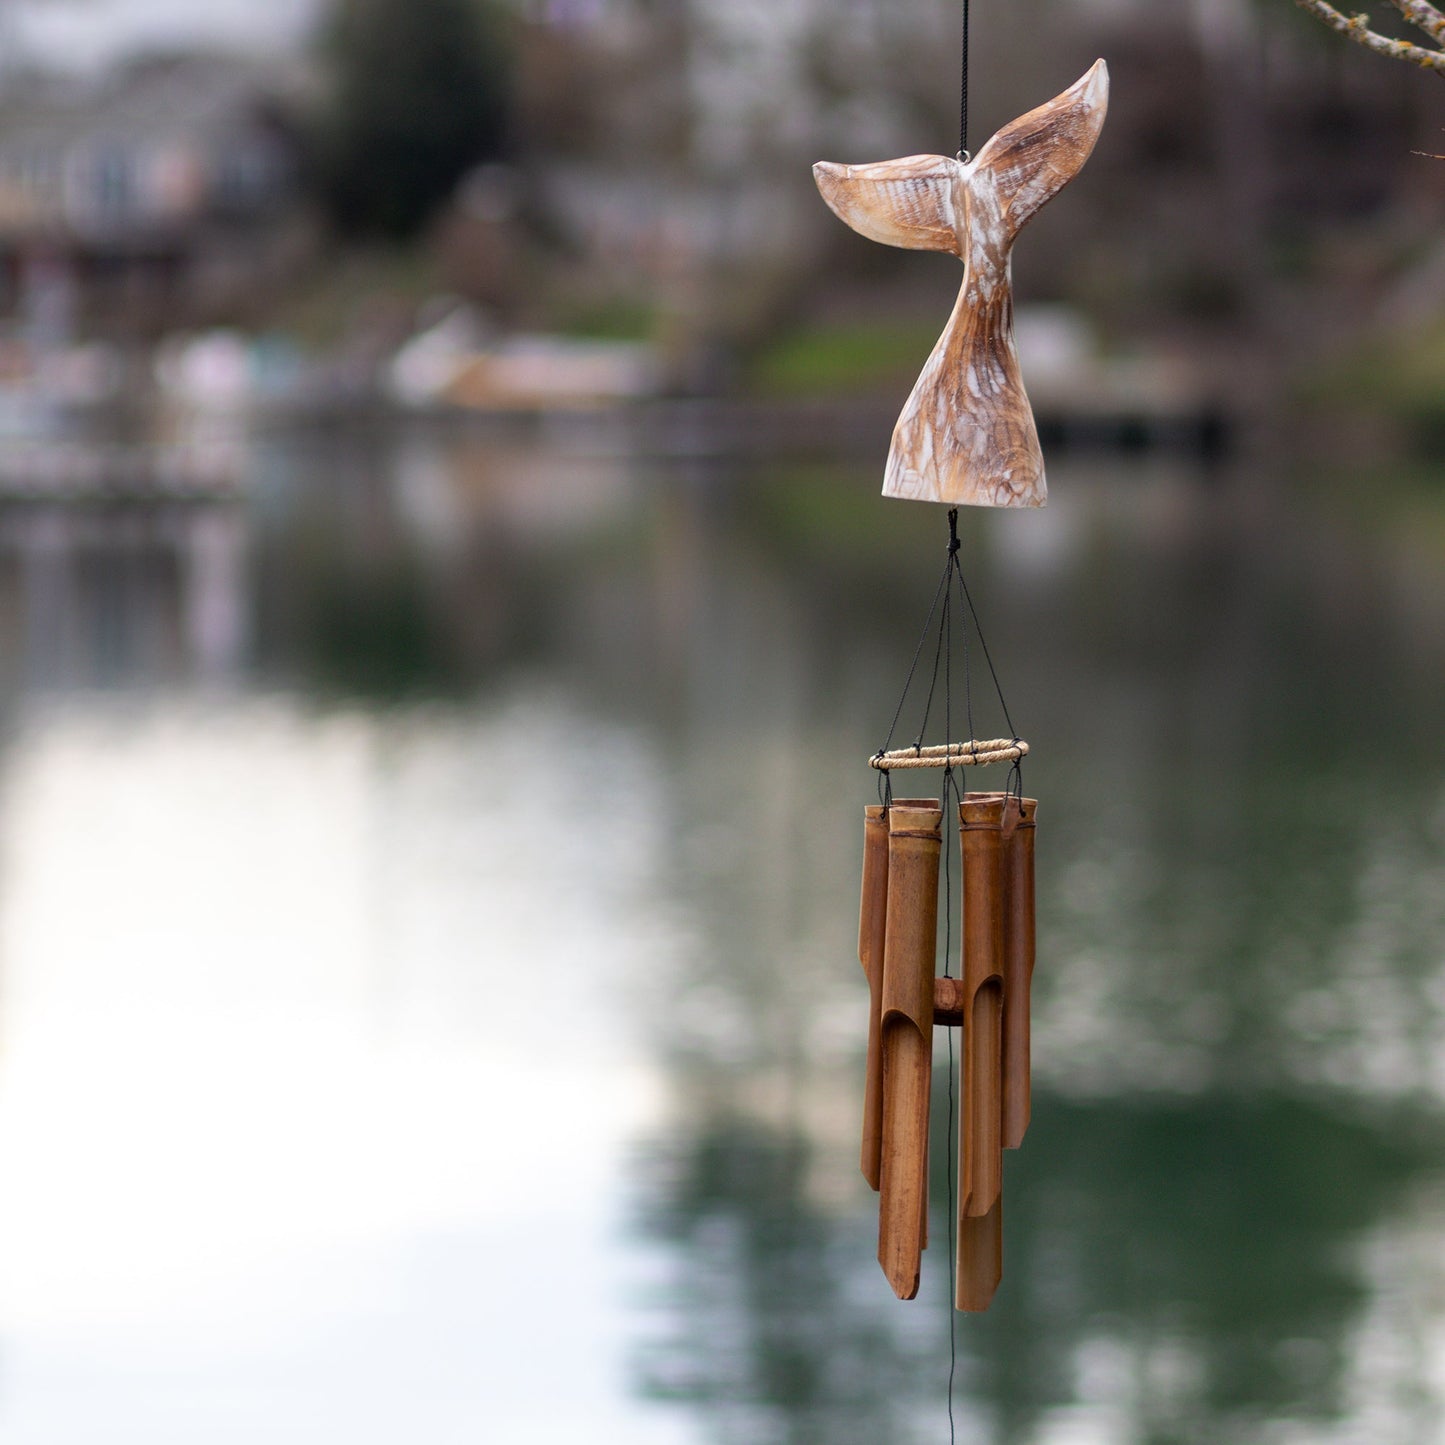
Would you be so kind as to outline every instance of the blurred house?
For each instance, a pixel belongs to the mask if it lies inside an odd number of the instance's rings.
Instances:
[[[301,156],[295,129],[289,122],[291,78],[282,70],[237,56],[193,55],[146,58],[90,81],[46,76],[16,76],[0,92],[0,313],[19,320],[26,339],[41,347],[63,343],[77,333],[148,336],[173,327],[232,318],[292,272],[311,247],[300,178]]]

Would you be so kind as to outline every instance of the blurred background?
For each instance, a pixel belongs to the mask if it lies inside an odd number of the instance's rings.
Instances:
[[[874,1203],[857,1170],[866,989],[854,957],[866,757],[881,743],[944,555],[942,513],[878,499],[890,425],[954,298],[956,264],[869,244],[831,217],[812,188],[811,164],[955,149],[958,7],[940,0],[8,0],[0,9],[0,1433],[8,1445],[455,1441],[782,1445],[947,1439],[948,1267],[936,1233],[919,1302],[895,1303],[874,1262]],[[1445,164],[1445,80],[1354,48],[1284,0],[974,0],[972,143],[1108,57],[1114,99],[1094,158],[1018,245],[1019,347],[1050,461],[1047,511],[964,514],[964,561],[1041,799],[1034,1123],[1007,1164],[1006,1279],[989,1315],[957,1319],[957,1439],[982,1445],[1414,1445],[1445,1440]]]

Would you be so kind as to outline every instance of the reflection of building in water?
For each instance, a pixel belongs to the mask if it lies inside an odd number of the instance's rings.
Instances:
[[[222,502],[77,504],[28,502],[0,506],[0,635],[6,636],[0,685],[7,693],[121,686],[182,680],[229,681],[237,677],[245,654],[249,613],[246,521],[238,507]]]

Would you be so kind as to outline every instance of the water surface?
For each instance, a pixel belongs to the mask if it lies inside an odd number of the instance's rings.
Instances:
[[[854,959],[860,807],[944,553],[941,513],[878,501],[869,464],[656,459],[574,438],[377,429],[240,443],[245,487],[230,501],[8,501],[0,520],[0,1425],[15,1444],[105,1440],[819,1442],[945,1440],[949,1344],[942,1170],[923,1299],[895,1303],[874,1263],[872,1200],[856,1170],[864,985]],[[989,1315],[956,1320],[958,1439],[1026,1445],[1182,1442],[1417,1442],[1445,1437],[1445,766],[1445,599],[1432,494],[1401,493],[1388,525],[1364,527],[1348,499],[1308,502],[1279,476],[1059,461],[1045,513],[965,515],[963,556],[1041,802],[1034,1125],[1006,1167],[1006,1281]],[[977,731],[1004,729],[979,687]]]

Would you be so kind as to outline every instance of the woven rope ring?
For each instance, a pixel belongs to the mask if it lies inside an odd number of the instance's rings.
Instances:
[[[874,754],[869,760],[871,768],[885,772],[897,769],[936,768],[983,765],[996,762],[1017,761],[1029,753],[1029,745],[1020,739],[992,739],[923,747],[909,747]]]

